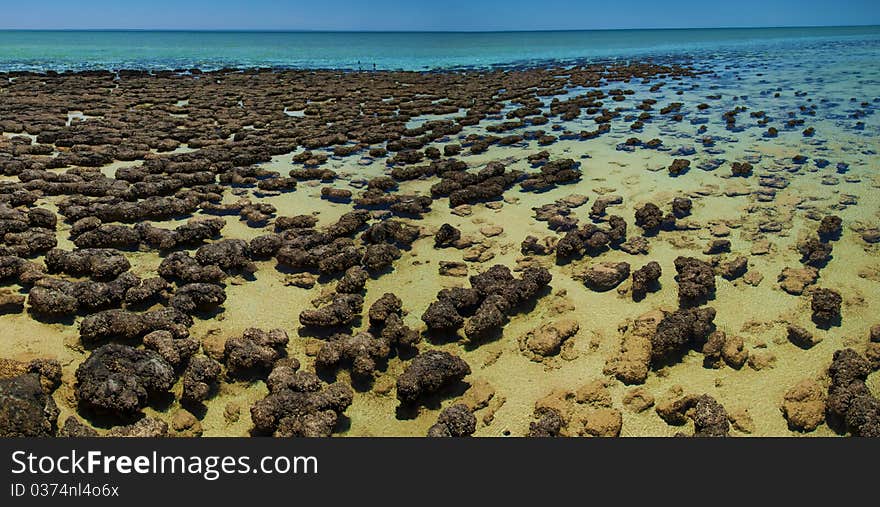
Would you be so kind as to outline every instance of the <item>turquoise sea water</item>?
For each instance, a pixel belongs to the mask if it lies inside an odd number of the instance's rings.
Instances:
[[[650,56],[655,58],[710,57],[741,55],[796,58],[798,54],[832,51],[841,56],[854,52],[876,52],[880,47],[880,26],[867,27],[643,30],[466,33],[294,32],[193,32],[171,31],[0,31],[0,70],[28,70],[32,71],[129,68],[160,69],[251,67],[373,69],[427,70],[431,69],[536,64],[553,61],[593,60]]]

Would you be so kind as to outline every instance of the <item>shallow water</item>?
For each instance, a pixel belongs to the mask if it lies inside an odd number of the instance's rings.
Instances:
[[[765,276],[758,286],[718,279],[718,290],[711,305],[717,309],[716,325],[728,333],[744,336],[748,350],[776,356],[772,368],[704,369],[701,355],[692,351],[681,363],[650,374],[644,387],[659,400],[671,386],[682,385],[686,392],[711,394],[731,412],[747,409],[754,423],[752,435],[799,435],[789,430],[778,408],[785,392],[802,378],[821,378],[834,351],[849,345],[861,351],[880,312],[878,247],[863,242],[857,230],[880,225],[879,173],[880,31],[870,29],[809,30],[805,39],[790,31],[765,32],[759,44],[751,31],[720,34],[668,34],[669,48],[640,33],[655,54],[671,52],[710,74],[670,82],[659,92],[649,92],[650,84],[628,83],[636,93],[623,104],[623,115],[640,113],[631,106],[648,97],[658,100],[657,108],[674,101],[686,103],[684,121],[676,122],[658,114],[641,132],[630,132],[629,122],[615,121],[613,132],[592,140],[562,140],[544,148],[529,140],[511,147],[492,146],[485,154],[461,156],[472,168],[501,159],[511,168],[530,170],[525,157],[545,148],[553,159],[569,157],[582,162],[583,180],[538,194],[511,190],[500,210],[476,205],[471,216],[454,216],[439,202],[418,224],[429,229],[448,222],[475,238],[484,224],[500,224],[505,231],[490,241],[494,259],[470,266],[470,275],[497,263],[513,267],[520,256],[519,244],[526,235],[546,236],[555,234],[533,218],[532,208],[574,193],[590,196],[590,203],[574,212],[585,221],[588,207],[603,192],[622,195],[625,203],[608,211],[625,217],[634,236],[633,211],[647,201],[664,207],[674,196],[687,195],[695,201],[691,220],[703,227],[692,231],[665,232],[651,240],[651,253],[636,257],[613,250],[596,259],[585,258],[564,266],[543,262],[553,272],[553,294],[541,300],[531,314],[512,317],[501,338],[473,349],[455,343],[433,346],[460,354],[473,368],[468,382],[488,381],[496,393],[489,407],[477,412],[479,436],[522,435],[527,431],[535,401],[557,388],[573,389],[602,376],[603,366],[620,346],[619,325],[654,308],[676,308],[673,259],[680,255],[698,256],[713,237],[709,225],[727,225],[733,252],[747,254],[759,238],[772,242],[770,254],[750,256],[749,269]],[[191,333],[207,342],[223,340],[247,327],[285,328],[292,338],[287,352],[308,364],[311,339],[297,337],[296,314],[321,292],[321,285],[309,290],[288,286],[272,262],[260,262],[255,281],[228,284],[225,310],[218,319],[198,320]],[[809,318],[809,297],[790,296],[779,289],[775,279],[784,267],[801,267],[794,245],[799,235],[816,228],[809,211],[842,216],[845,234],[834,244],[834,258],[822,271],[817,285],[838,290],[845,297],[842,324],[827,331],[816,330]],[[396,263],[394,273],[369,282],[365,309],[384,292],[395,292],[405,301],[407,324],[420,327],[419,317],[440,288],[466,284],[463,279],[438,275],[437,266],[440,260],[461,260],[462,250],[433,248],[432,238],[422,238]],[[20,359],[50,355],[63,361],[66,384],[56,394],[64,418],[73,412],[72,373],[83,358],[75,326],[39,324],[24,314],[0,316],[4,355]],[[439,407],[425,407],[413,418],[394,418],[397,403],[391,385],[406,363],[394,357],[376,380],[377,390],[356,393],[342,435],[423,435],[436,420]],[[627,294],[590,292],[576,277],[595,261],[628,261],[636,268],[654,259],[663,265],[662,290],[635,304]],[[201,421],[206,435],[245,435],[250,427],[246,408],[267,393],[263,382],[224,384]],[[521,353],[516,339],[540,323],[561,317],[554,304],[563,300],[573,307],[560,315],[579,320],[580,330],[566,354],[535,363]],[[321,225],[332,223],[351,207],[320,200],[320,186],[301,185],[295,193],[259,199],[276,205],[279,217],[318,211]],[[628,388],[617,381],[609,387],[615,407],[623,411],[622,435],[671,435],[681,430],[662,421],[652,409],[635,415],[622,407],[621,400]],[[385,51],[379,68],[504,63],[503,51],[487,57],[413,56],[410,62]],[[204,65],[251,64],[323,65],[350,66],[353,58],[371,61],[360,53],[305,60],[286,55],[254,60],[221,57]],[[331,158],[327,165],[343,176],[334,186],[344,186],[347,180],[384,174],[383,162],[361,165],[356,157]],[[791,183],[770,202],[757,202],[754,195],[761,174],[787,174]],[[518,60],[585,56],[570,40],[576,34],[560,34],[558,43],[568,50],[532,48]],[[731,178],[728,163],[715,170],[700,170],[703,161],[753,159],[756,175],[747,179]],[[825,338],[807,351],[785,340],[785,323],[800,324]],[[137,60],[145,65],[190,66],[203,60],[165,55],[149,64],[135,54],[132,60],[111,55],[97,65],[114,66]],[[671,179],[665,169],[681,147],[693,147],[690,172]],[[616,146],[632,136],[663,139],[661,150],[620,151]],[[266,232],[228,217],[223,237],[249,239]],[[10,60],[10,45],[0,43],[1,60],[8,67],[33,65],[27,51],[43,52],[39,43]],[[159,255],[140,252],[132,259],[136,274],[154,273]],[[768,139],[749,112],[764,111],[780,129],[778,137]],[[732,130],[726,128],[720,114],[741,104],[748,107]],[[574,132],[595,129],[593,120],[562,121],[557,117],[550,121]],[[56,65],[89,61],[78,48],[67,54],[46,59]],[[245,408],[238,423],[226,423],[222,410],[233,400]],[[291,167],[291,154],[279,156],[264,166],[285,174]],[[622,56],[638,44],[625,46],[623,33],[620,40],[599,56]],[[758,226],[769,219],[784,223],[782,233],[760,234]],[[319,34],[248,34],[272,46],[271,37],[323,37]],[[402,183],[400,191],[426,191],[432,181],[414,181]],[[806,125],[788,129],[780,126],[788,118],[804,118]],[[59,247],[70,248],[65,225],[61,226]],[[485,133],[486,121],[461,133]],[[856,205],[840,205],[842,196],[855,196]],[[801,153],[809,160],[799,167],[791,159]],[[712,135],[715,145],[705,148],[699,140]],[[868,383],[876,395],[879,384],[875,373]],[[462,35],[461,44],[471,44],[477,35]],[[824,424],[812,435],[832,435]],[[801,135],[807,126],[816,128],[814,137]],[[702,113],[694,106],[704,102],[712,106]],[[826,159],[831,163],[819,169],[815,159]],[[846,173],[837,173],[838,163],[848,164]],[[799,107],[815,108],[815,115],[805,114]],[[2,33],[0,39],[23,35]],[[154,35],[135,34],[147,41]],[[415,118],[412,125],[431,119]]]
[[[877,44],[880,27],[819,27],[815,28],[691,29],[460,33],[428,32],[209,32],[163,31],[0,31],[0,71],[16,70],[121,69],[139,68],[154,69],[282,67],[297,68],[372,69],[387,70],[392,69],[417,70],[504,65],[532,65],[550,61],[643,57],[663,57],[689,55],[710,56],[732,51],[786,54],[799,48],[820,48],[838,44]]]

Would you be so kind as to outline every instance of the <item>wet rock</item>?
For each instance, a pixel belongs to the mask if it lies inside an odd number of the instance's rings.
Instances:
[[[421,342],[421,335],[418,331],[407,326],[398,314],[390,314],[386,320],[384,326],[381,330],[380,337],[391,345],[399,348],[410,348]]]
[[[799,326],[789,324],[787,327],[787,339],[792,343],[801,348],[808,349],[820,342],[822,338],[815,336],[807,330]]]
[[[198,340],[188,337],[176,337],[170,331],[162,330],[158,330],[150,333],[143,337],[143,341],[146,348],[155,351],[166,361],[175,368],[185,365],[194,354],[198,351],[200,344]]]
[[[435,247],[440,248],[446,248],[454,245],[461,237],[461,232],[457,229],[449,224],[444,223],[439,229],[434,237]]]
[[[157,227],[145,222],[136,224],[134,229],[138,234],[143,244],[155,249],[166,251],[181,247],[198,246],[210,239],[218,237],[226,222],[221,217],[210,217],[206,218],[199,217],[190,220],[173,230]]]
[[[468,339],[475,342],[485,338],[502,327],[508,321],[505,312],[509,307],[509,302],[499,295],[490,295],[484,299],[472,317],[465,323],[464,332]]]
[[[557,411],[550,409],[546,409],[537,414],[540,418],[535,422],[531,422],[527,436],[531,438],[552,437],[557,437],[561,435],[561,430],[565,425],[565,421]]]
[[[267,332],[256,328],[247,328],[241,336],[229,338],[224,345],[224,359],[229,373],[234,376],[244,376],[252,373],[265,374],[269,372],[276,361],[285,356],[285,349],[289,341],[287,333],[281,329],[274,329]]]
[[[521,244],[520,250],[523,255],[548,255],[555,250],[555,242],[550,238],[546,238],[543,240],[528,234]]]
[[[213,265],[218,267],[228,273],[234,271],[245,273],[255,273],[256,267],[249,257],[249,250],[248,245],[245,241],[236,239],[224,239],[219,241],[202,246],[196,251],[195,258],[197,262],[203,266]]]
[[[842,424],[855,436],[874,437],[880,436],[880,405],[877,398],[873,396],[865,384],[865,380],[871,371],[871,364],[852,349],[845,349],[836,351],[828,371],[831,380],[825,406],[826,414],[837,423]]]
[[[333,202],[342,203],[346,203],[350,202],[352,196],[352,192],[348,190],[328,187],[323,187],[321,190],[321,198]]]
[[[635,211],[635,221],[636,225],[642,228],[646,234],[652,234],[659,230],[663,218],[663,214],[659,207],[652,203],[648,203]]]
[[[401,257],[401,252],[396,246],[386,243],[371,245],[366,247],[363,259],[363,264],[368,270],[376,272],[386,269],[392,266],[393,262]]]
[[[428,330],[439,331],[454,331],[462,327],[464,323],[464,319],[458,312],[453,304],[448,300],[440,299],[430,304],[422,316],[422,320],[427,325]]]
[[[833,290],[824,288],[817,288],[812,292],[811,299],[812,320],[820,326],[828,326],[840,321],[841,316],[840,312],[841,308],[842,298],[839,293]]]
[[[184,251],[177,251],[166,256],[160,264],[158,270],[158,274],[167,280],[174,281],[178,281],[182,283],[217,283],[222,281],[227,275],[218,265],[203,265],[191,257]]]
[[[717,330],[709,334],[709,335],[702,347],[702,352],[704,356],[704,365],[713,368],[719,368],[722,364],[722,352],[727,340],[726,334],[723,331]]]
[[[423,396],[436,393],[444,387],[460,381],[471,372],[469,365],[462,359],[447,352],[433,350],[418,354],[409,364],[397,380],[397,397],[402,403],[407,404],[415,403]]]
[[[698,307],[678,310],[664,314],[663,318],[658,325],[656,331],[651,337],[651,359],[655,364],[678,359],[687,349],[701,347],[713,329],[713,323],[716,313],[715,309],[710,307]]]
[[[591,289],[598,292],[604,292],[614,288],[630,276],[630,265],[625,262],[614,263],[612,262],[604,262],[587,269],[583,276],[585,285]]]
[[[329,437],[333,432],[342,414],[352,404],[353,392],[347,384],[337,382],[325,387],[318,385],[318,391],[313,387],[301,386],[284,387],[271,393],[251,407],[251,416],[256,434],[265,434],[280,437]]]
[[[455,404],[443,410],[440,414],[436,423],[428,429],[427,437],[466,437],[472,435],[476,430],[476,418],[469,408],[463,404]]]
[[[131,308],[136,307],[148,307],[154,304],[165,302],[169,297],[171,290],[171,286],[164,278],[158,277],[141,280],[138,285],[132,287],[125,292],[124,301],[127,307]]]
[[[703,254],[708,255],[714,255],[727,252],[730,252],[731,242],[725,239],[717,239],[711,241],[707,247],[703,252]]]
[[[55,434],[59,411],[50,393],[43,390],[38,373],[26,373],[15,377],[7,378],[0,378],[0,437],[6,438],[15,437],[49,437]]]
[[[677,273],[675,278],[679,287],[679,300],[682,306],[696,305],[709,299],[715,293],[715,272],[711,265],[703,261],[689,257],[680,256],[676,258],[674,262]]]
[[[192,318],[176,309],[172,308],[163,308],[163,309],[140,313],[116,309],[102,311],[85,317],[80,324],[80,337],[84,342],[93,343],[103,340],[131,340],[139,338],[153,331],[160,330],[166,330],[177,336],[187,336],[189,327],[193,324]]]
[[[674,177],[686,173],[690,166],[690,161],[686,159],[675,159],[672,163],[668,168],[669,175]]]
[[[129,262],[121,252],[111,249],[83,249],[68,251],[53,249],[46,253],[45,260],[48,273],[62,273],[74,276],[88,276],[99,281],[111,281],[121,274],[129,270],[131,266]]]
[[[137,248],[140,243],[140,236],[136,230],[127,226],[110,224],[103,224],[96,228],[82,233],[73,240],[74,244],[79,248],[86,249],[99,249],[110,248],[128,250]]]
[[[734,280],[745,275],[748,270],[748,258],[744,256],[740,256],[730,261],[719,264],[719,274],[724,278],[728,280]]]
[[[203,402],[209,398],[215,388],[221,373],[221,367],[218,362],[206,356],[194,356],[190,360],[183,374],[183,385],[181,398],[181,402],[185,404],[198,404]]]
[[[674,215],[678,218],[683,218],[691,214],[692,206],[692,201],[687,198],[677,197],[673,199],[672,206],[672,210]]]
[[[174,293],[170,300],[170,305],[184,313],[191,314],[198,312],[212,311],[224,303],[226,299],[226,295],[223,287],[215,284],[205,283],[190,283],[179,287]]]
[[[831,258],[832,248],[831,244],[820,241],[817,237],[810,237],[800,241],[797,245],[797,250],[802,256],[801,262],[807,265],[819,268],[823,267]]]
[[[77,438],[84,438],[97,437],[99,436],[98,432],[78,419],[74,416],[69,416],[65,421],[63,425],[59,430],[57,435],[58,437]]]
[[[159,354],[150,350],[140,350],[129,346],[111,343],[94,350],[91,354],[76,370],[75,394],[80,405],[96,411],[122,417],[129,416],[137,413],[149,403],[150,399],[166,393],[176,380],[173,369]]]
[[[345,271],[344,275],[340,280],[336,287],[337,293],[356,294],[364,290],[366,283],[369,278],[369,275],[366,270],[359,266],[354,266]]]
[[[731,175],[739,177],[746,177],[751,175],[753,168],[752,164],[748,162],[732,162],[731,167]]]
[[[276,255],[283,243],[283,237],[277,234],[265,234],[252,239],[248,245],[248,248],[252,256],[257,259],[268,259]]]
[[[402,301],[395,295],[391,293],[385,293],[372,304],[368,312],[370,324],[374,326],[383,326],[390,315],[395,314],[399,315],[402,309]]]
[[[700,396],[688,395],[657,405],[657,412],[668,424],[683,425],[688,417],[694,422],[694,437],[727,437],[729,432],[729,417],[723,406],[710,396],[705,394]]]
[[[818,228],[818,234],[821,241],[828,241],[838,239],[842,232],[842,221],[839,216],[831,215],[823,217]]]
[[[653,292],[659,289],[659,279],[662,273],[661,266],[656,261],[652,261],[632,273],[632,296],[634,300],[638,301],[644,298],[648,292]]]
[[[299,316],[299,320],[302,325],[308,327],[334,327],[343,326],[351,323],[359,317],[363,304],[363,297],[359,294],[339,294],[333,298],[330,303],[318,309],[311,309],[303,310]]]
[[[316,357],[315,364],[317,368],[330,369],[334,370],[341,366],[349,367],[354,378],[370,378],[377,369],[377,364],[386,359],[390,354],[390,345],[385,339],[377,338],[367,332],[361,332],[354,335],[344,334],[335,334],[323,344]]]

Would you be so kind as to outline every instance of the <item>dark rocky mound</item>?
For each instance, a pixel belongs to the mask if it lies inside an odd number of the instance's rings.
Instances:
[[[321,346],[315,360],[315,368],[334,370],[344,365],[349,368],[353,377],[359,379],[371,378],[373,374],[378,368],[380,362],[384,362],[391,353],[391,345],[388,340],[383,337],[376,338],[370,332],[361,332],[354,335],[346,334],[336,334],[332,336]]]
[[[251,407],[254,434],[281,437],[327,437],[331,436],[344,411],[352,404],[353,392],[347,384],[338,382],[328,385],[323,384],[318,377],[311,373],[295,371],[292,367],[282,366],[272,371],[270,377],[273,381],[268,383],[270,393]]]
[[[656,233],[660,228],[663,218],[663,213],[658,206],[652,203],[648,203],[635,211],[635,222],[637,226],[641,227],[646,235]]]
[[[840,321],[841,311],[842,298],[839,293],[833,290],[824,288],[817,288],[812,291],[811,298],[812,319],[817,325],[827,327]]]
[[[842,429],[848,430],[853,436],[870,437],[880,437],[880,401],[870,391],[865,382],[872,369],[870,363],[852,349],[844,349],[836,351],[828,371],[831,381],[826,402],[826,413],[833,423]]]
[[[822,218],[819,225],[817,233],[822,241],[829,241],[839,239],[842,232],[842,220],[839,216],[833,215],[829,215]]]
[[[184,337],[189,335],[188,329],[194,323],[191,317],[174,308],[164,308],[157,310],[140,313],[117,309],[107,310],[85,317],[80,324],[80,338],[86,343],[94,343],[104,340],[134,340],[154,331],[161,330],[166,330],[178,337]]]
[[[359,294],[337,294],[330,303],[317,309],[311,309],[303,310],[299,316],[299,320],[302,326],[323,328],[344,326],[349,324],[359,317],[363,306],[363,297]]]
[[[216,361],[205,356],[194,356],[190,360],[183,374],[183,384],[182,389],[181,402],[185,404],[199,404],[210,398],[212,393],[216,391],[217,383],[221,373],[221,365]]]
[[[49,437],[55,434],[56,427],[59,411],[50,393],[43,389],[39,373],[26,373],[13,377],[0,379],[0,437],[4,438],[15,437]]]
[[[176,379],[173,367],[158,354],[150,350],[141,350],[129,346],[110,343],[97,349],[76,369],[75,395],[81,406],[99,413],[105,413],[120,417],[128,417],[136,414],[149,403],[151,399],[168,392]]]
[[[630,265],[625,262],[604,262],[589,267],[583,275],[583,279],[586,286],[592,290],[599,292],[604,292],[613,289],[630,276]]]
[[[240,337],[234,337],[227,340],[224,347],[224,353],[225,361],[229,374],[235,376],[244,376],[252,374],[264,375],[270,371],[276,361],[285,356],[285,348],[289,341],[287,333],[281,329],[274,329],[267,332],[256,328],[247,328]]]
[[[654,334],[650,337],[651,345],[651,359],[653,363],[658,364],[676,361],[688,350],[694,348],[701,348],[713,329],[713,323],[716,313],[715,309],[711,307],[700,307],[677,310],[673,312],[664,313],[664,318],[660,321]]]
[[[429,332],[452,332],[464,326],[466,336],[473,342],[477,342],[502,328],[507,323],[507,316],[520,311],[520,307],[538,296],[551,280],[553,276],[544,268],[531,267],[524,270],[519,278],[515,278],[508,268],[502,265],[495,265],[484,272],[470,277],[471,289],[446,289],[438,293],[438,299],[430,304],[422,316]],[[471,317],[465,322],[467,316]]]
[[[113,249],[81,249],[70,251],[66,251],[59,249],[53,249],[46,253],[45,260],[46,268],[49,273],[62,273],[73,276],[88,276],[99,281],[110,281],[129,270],[131,266],[129,262],[121,252]]]
[[[471,372],[469,365],[462,359],[447,352],[433,350],[417,354],[397,380],[397,398],[404,404],[411,404],[415,403],[424,396],[434,394],[443,388],[460,381]]]
[[[832,246],[830,243],[821,241],[818,237],[810,237],[800,241],[797,245],[797,250],[802,256],[801,263],[819,268],[826,265],[831,258],[832,254]]]
[[[683,425],[689,417],[694,423],[694,432],[693,437],[729,437],[729,417],[724,407],[711,396],[705,394],[700,396],[694,395],[686,395],[674,401],[667,406],[658,406],[657,410],[660,416],[668,423],[674,425]],[[689,436],[683,433],[679,433],[675,436]]]
[[[461,232],[459,230],[447,223],[444,223],[438,230],[434,237],[434,243],[436,248],[444,248],[453,246],[455,242],[459,240],[461,236]]]
[[[662,274],[662,270],[660,264],[655,261],[652,261],[642,267],[632,272],[632,296],[634,300],[638,301],[644,298],[648,292],[653,292],[659,289],[659,279]]]
[[[563,417],[556,410],[549,408],[543,408],[536,414],[538,420],[530,423],[529,431],[527,436],[534,438],[559,437],[563,428],[565,427],[566,423]]]
[[[682,306],[693,306],[701,304],[709,299],[714,293],[716,288],[715,279],[715,271],[710,264],[694,258],[681,256],[675,259],[674,263],[677,273],[675,278],[679,287],[679,301]]]
[[[560,159],[545,163],[546,164],[542,165],[539,173],[528,175],[520,184],[522,189],[528,191],[545,191],[555,187],[560,184],[573,183],[580,180],[582,173],[579,167],[580,164],[571,159]]]
[[[429,428],[427,435],[429,437],[466,437],[472,435],[476,430],[476,418],[470,409],[465,404],[455,404],[443,410],[440,414],[436,423]]]

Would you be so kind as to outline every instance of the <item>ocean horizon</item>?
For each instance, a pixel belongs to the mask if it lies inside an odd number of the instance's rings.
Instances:
[[[0,30],[0,71],[61,71],[139,69],[145,70],[245,68],[265,67],[274,68],[362,70],[406,70],[415,71],[576,63],[614,59],[643,58],[679,60],[687,58],[710,58],[737,53],[793,54],[799,51],[815,51],[831,45],[845,44],[874,47],[880,45],[880,25],[817,27],[681,28],[509,31],[414,31],[136,30]]]

